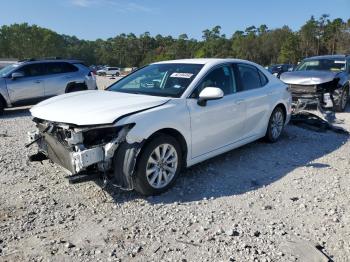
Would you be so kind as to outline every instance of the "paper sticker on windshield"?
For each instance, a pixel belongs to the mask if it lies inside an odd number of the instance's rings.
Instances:
[[[345,61],[334,61],[335,64],[345,64]]]
[[[191,73],[177,73],[175,72],[171,74],[170,77],[179,78],[190,78],[194,75]]]

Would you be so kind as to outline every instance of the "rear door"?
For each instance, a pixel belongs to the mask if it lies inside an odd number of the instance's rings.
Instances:
[[[241,94],[236,93],[236,84],[235,77],[231,65],[224,65],[215,68],[205,76],[189,99],[187,99],[187,104],[190,112],[191,120],[192,144],[192,158],[195,158],[238,141],[242,138],[244,129],[245,113],[245,103],[241,98]],[[224,93],[224,98],[217,100],[208,101],[204,107],[197,104],[199,93],[206,87],[217,87],[222,89]]]
[[[61,94],[65,93],[68,83],[73,82],[83,82],[83,80],[77,73],[79,69],[75,66],[69,63],[65,62],[48,62],[44,64],[46,70],[45,83],[45,97],[50,97]]]
[[[252,65],[243,63],[239,63],[234,65],[238,71],[239,79],[239,92],[241,92],[246,105],[246,117],[244,130],[245,138],[260,135],[265,131],[269,119],[270,107],[270,97],[272,93],[268,85],[268,79],[259,69]]]
[[[36,63],[32,64],[28,64],[18,68],[15,72],[21,73],[25,76],[19,78],[13,79],[10,77],[6,79],[6,82],[11,103],[15,105],[18,104],[30,104],[35,103],[43,99],[44,95],[44,69],[40,63]]]

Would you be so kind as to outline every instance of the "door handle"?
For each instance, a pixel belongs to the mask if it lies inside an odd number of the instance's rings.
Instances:
[[[244,102],[244,99],[239,99],[235,101],[235,104],[238,105]]]
[[[43,81],[39,80],[35,80],[37,81],[34,81],[34,83],[41,83]]]

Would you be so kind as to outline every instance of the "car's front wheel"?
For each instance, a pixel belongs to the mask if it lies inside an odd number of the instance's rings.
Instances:
[[[283,130],[285,122],[285,117],[283,109],[280,107],[276,107],[273,111],[270,117],[267,130],[265,137],[267,141],[272,143],[276,142],[279,138]]]
[[[177,140],[170,136],[163,134],[154,138],[148,143],[145,146],[142,151],[141,155],[137,164],[137,168],[134,180],[136,191],[144,195],[156,195],[165,191],[171,187],[178,176],[182,166],[182,154],[181,149]]]
[[[0,115],[3,113],[5,106],[4,102],[2,100],[0,96]]]
[[[339,98],[339,102],[340,103],[336,104],[336,111],[339,112],[344,112],[349,98],[349,90],[347,86],[342,92],[340,97]]]

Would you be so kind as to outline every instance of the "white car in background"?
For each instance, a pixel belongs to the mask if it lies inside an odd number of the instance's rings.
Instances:
[[[101,76],[104,75],[119,76],[120,74],[120,68],[116,67],[105,67],[105,68],[98,70],[96,73]]]
[[[33,119],[38,129],[30,134],[30,142],[38,144],[39,151],[35,158],[41,160],[47,157],[73,174],[77,174],[89,170],[98,170],[108,175],[113,184],[128,190],[135,189],[142,194],[147,195],[159,194],[171,187],[182,169],[264,137],[271,142],[277,141],[290,118],[291,108],[291,95],[284,84],[259,65],[248,61],[235,59],[189,59],[154,63],[132,73],[111,86],[105,91],[89,91],[59,96],[40,103],[31,109]]]

